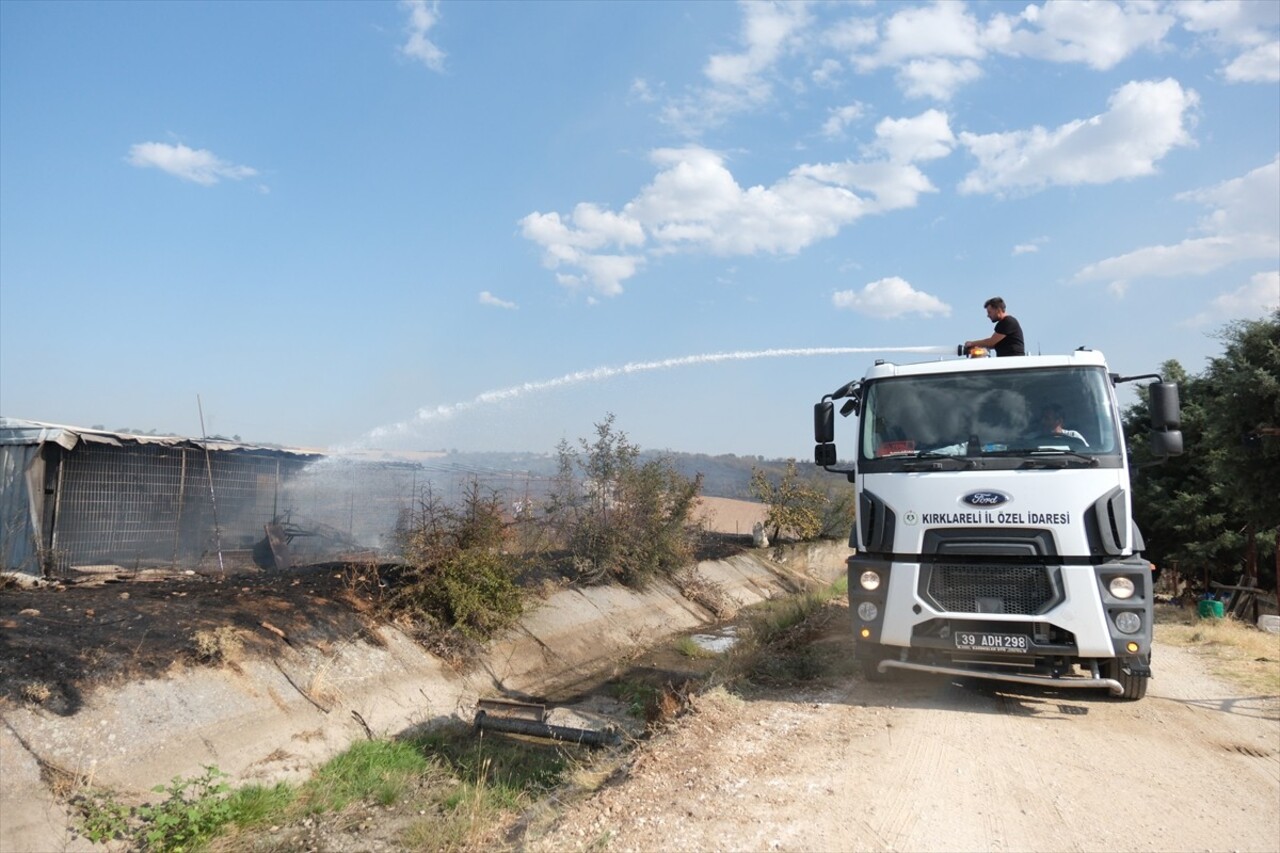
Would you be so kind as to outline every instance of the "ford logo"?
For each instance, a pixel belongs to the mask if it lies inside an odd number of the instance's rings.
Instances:
[[[995,491],[975,491],[962,496],[961,501],[966,504],[977,507],[988,507],[1001,505],[1011,500],[1010,496],[1004,493]]]

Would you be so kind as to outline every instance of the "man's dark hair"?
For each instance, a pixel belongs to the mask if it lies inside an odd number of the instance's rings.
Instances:
[[[1042,408],[1042,415],[1047,414],[1057,422],[1063,422],[1065,419],[1065,410],[1059,403],[1046,403]]]
[[[986,301],[983,306],[984,308],[991,307],[995,308],[998,311],[1002,312],[1006,310],[1006,305],[1004,300],[1000,297],[993,297]]]

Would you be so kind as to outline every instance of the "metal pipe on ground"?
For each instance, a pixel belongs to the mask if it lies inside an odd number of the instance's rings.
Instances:
[[[615,745],[621,741],[619,733],[613,729],[597,730],[585,729],[547,724],[541,721],[493,715],[481,710],[476,713],[474,724],[477,731],[489,730],[545,738],[596,747]]]

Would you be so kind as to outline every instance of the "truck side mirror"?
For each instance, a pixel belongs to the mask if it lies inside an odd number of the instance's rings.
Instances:
[[[1180,427],[1180,405],[1177,383],[1159,382],[1148,385],[1150,400],[1150,411],[1152,428],[1158,431],[1165,430],[1175,430]]]
[[[1150,450],[1153,457],[1160,459],[1183,454],[1183,440],[1181,430],[1169,430],[1167,431],[1153,431],[1150,435]]]
[[[816,465],[826,467],[834,466],[837,462],[837,453],[836,446],[831,443],[821,443],[815,446],[815,453],[814,460]]]
[[[819,445],[828,444],[834,441],[834,405],[829,399],[814,405],[814,439]]]

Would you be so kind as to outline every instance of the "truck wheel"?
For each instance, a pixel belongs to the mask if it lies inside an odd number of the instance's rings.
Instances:
[[[1141,699],[1145,696],[1150,676],[1130,673],[1125,670],[1122,659],[1114,659],[1109,661],[1105,670],[1107,677],[1116,679],[1123,686],[1123,692],[1116,698],[1123,701],[1135,701]],[[1143,662],[1149,664],[1151,655],[1144,656]]]
[[[883,658],[880,644],[875,643],[857,642],[855,649],[855,658],[859,666],[859,670],[863,680],[869,682],[887,682],[890,678],[890,672],[879,672],[878,665]]]

